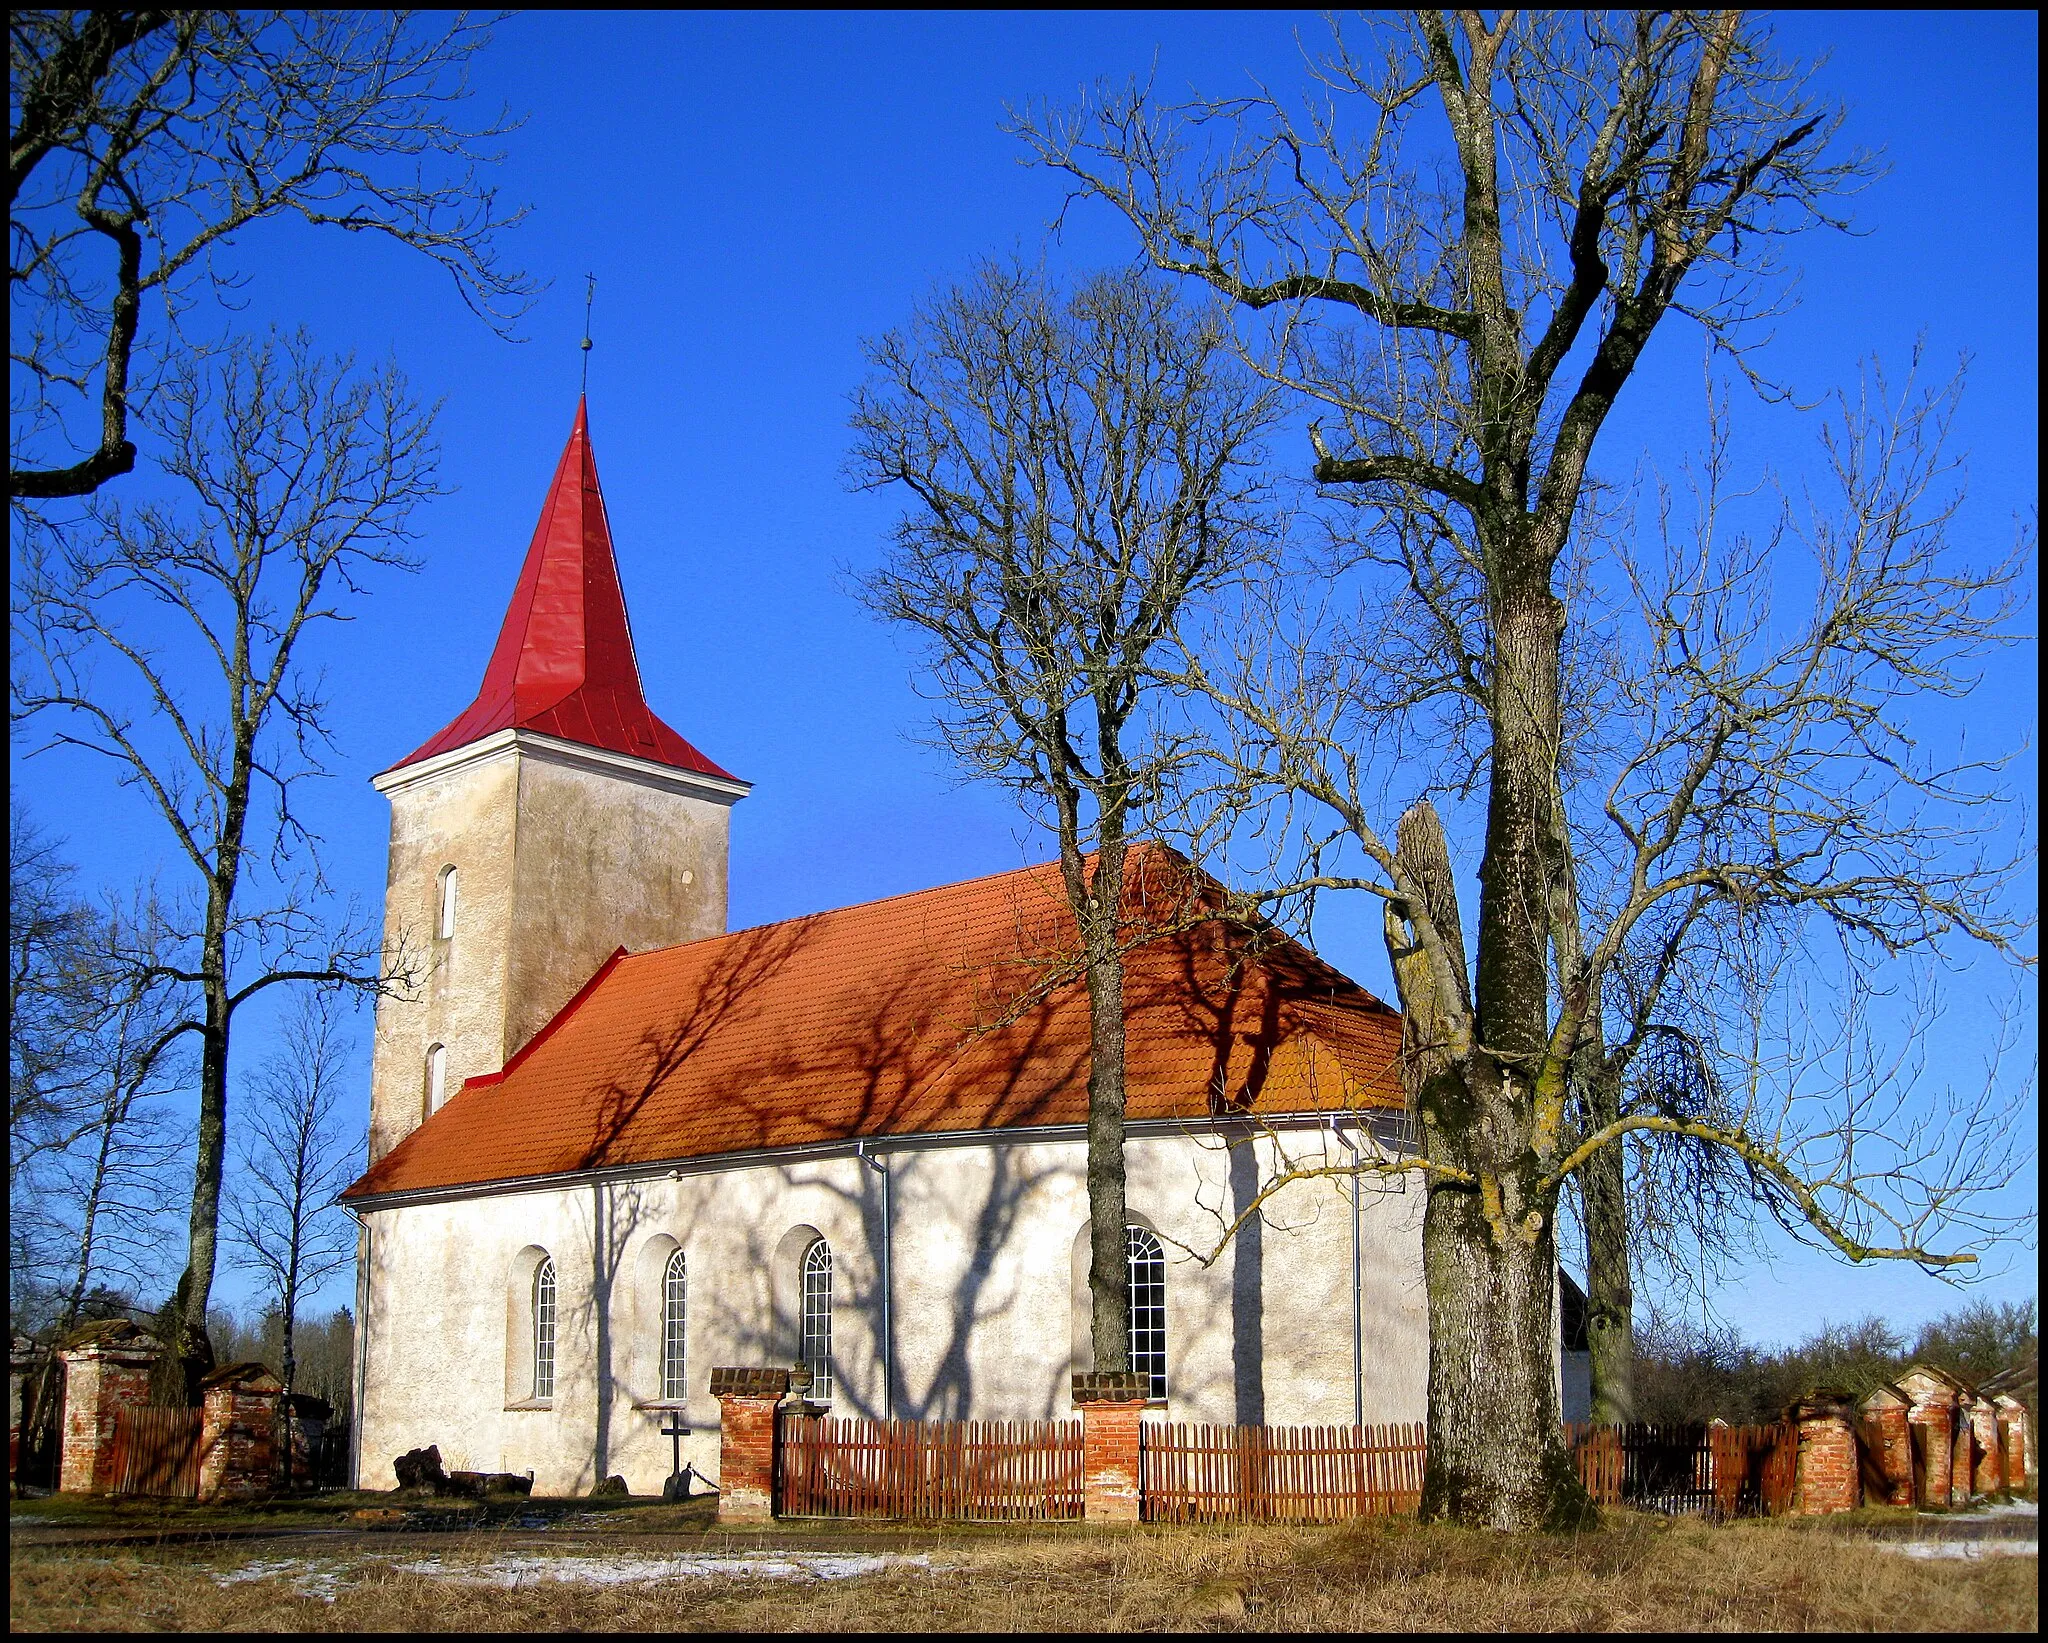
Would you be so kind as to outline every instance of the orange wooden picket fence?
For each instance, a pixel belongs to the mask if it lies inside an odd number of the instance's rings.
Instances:
[[[198,1495],[200,1464],[202,1411],[195,1409],[159,1408],[130,1408],[117,1413],[112,1462],[113,1494],[192,1499]]]
[[[1414,1513],[1420,1502],[1425,1446],[1422,1425],[1284,1427],[1147,1423],[1140,1428],[1141,1513],[1148,1522],[1319,1522],[1363,1516]]]
[[[783,1416],[776,1495],[779,1516],[934,1518],[977,1521],[1075,1521],[1082,1516],[1083,1448],[1080,1422],[1020,1421],[917,1422]]]
[[[783,1414],[775,1491],[778,1516],[1062,1522],[1081,1518],[1083,1507],[1083,1438],[1079,1421],[929,1422],[822,1418]],[[1426,1448],[1423,1425],[1273,1427],[1146,1422],[1140,1426],[1140,1512],[1147,1522],[1328,1522],[1368,1516],[1413,1514],[1420,1505]],[[1598,1505],[1727,1517],[1781,1513],[1792,1503],[1798,1440],[1795,1424],[1757,1426],[1568,1426],[1565,1433],[1579,1477]]]

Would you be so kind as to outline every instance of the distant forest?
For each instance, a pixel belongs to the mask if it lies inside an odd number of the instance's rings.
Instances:
[[[1657,1312],[1638,1322],[1636,1400],[1638,1419],[1651,1422],[1704,1421],[1718,1417],[1739,1425],[1776,1420],[1790,1403],[1815,1388],[1837,1388],[1861,1396],[1919,1362],[1939,1367],[1980,1386],[1994,1378],[2033,1409],[2036,1403],[2037,1301],[2015,1303],[1972,1302],[1928,1322],[1910,1337],[1876,1315],[1854,1323],[1827,1325],[1796,1345],[1775,1350],[1750,1343],[1733,1327],[1716,1327]]]

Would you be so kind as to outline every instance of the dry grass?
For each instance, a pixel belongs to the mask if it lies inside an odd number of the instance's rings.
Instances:
[[[427,1554],[452,1573],[519,1551],[553,1556],[686,1555],[704,1543],[696,1538],[576,1547],[497,1533],[433,1537],[375,1550],[312,1539],[272,1540],[213,1548],[12,1548],[10,1616],[15,1629],[342,1630],[1259,1630],[2032,1631],[2037,1625],[2035,1557],[1923,1562],[1900,1557],[1863,1534],[1784,1523],[1727,1526],[1614,1518],[1604,1530],[1578,1537],[1494,1536],[1384,1521],[1346,1530],[1165,1530],[1023,1538],[927,1534],[918,1538],[931,1563],[829,1583],[697,1578],[604,1587],[539,1580],[511,1589],[464,1584],[400,1566]],[[219,1576],[285,1558],[293,1567],[222,1587]],[[328,1578],[333,1602],[304,1590],[310,1576]]]

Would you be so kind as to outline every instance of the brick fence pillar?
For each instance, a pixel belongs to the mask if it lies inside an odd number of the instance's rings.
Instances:
[[[1980,1496],[2001,1494],[2006,1488],[2002,1446],[1999,1439],[1997,1407],[1991,1399],[1977,1393],[1968,1400],[1967,1417],[1973,1433],[1974,1473],[1972,1481],[1972,1494]]]
[[[1950,1499],[1953,1508],[1963,1509],[1972,1496],[1975,1468],[1975,1436],[1970,1417],[1970,1394],[1958,1395],[1954,1415],[1952,1446],[1952,1475]]]
[[[1896,1388],[1882,1385],[1861,1400],[1861,1437],[1871,1459],[1873,1472],[1883,1480],[1883,1495],[1866,1503],[1911,1507],[1915,1500],[1912,1437],[1908,1419],[1910,1400]]]
[[[721,1368],[712,1370],[710,1389],[720,1406],[720,1473],[717,1517],[720,1523],[759,1523],[774,1518],[777,1409],[790,1388],[791,1372],[787,1369],[753,1368]]]
[[[1793,1513],[1801,1515],[1818,1515],[1853,1510],[1861,1504],[1860,1474],[1853,1404],[1846,1393],[1824,1390],[1813,1392],[1789,1409],[1786,1417],[1798,1424],[1797,1470]]]
[[[1947,1376],[1915,1366],[1895,1382],[1912,1399],[1908,1419],[1914,1442],[1917,1491],[1916,1505],[1926,1509],[1947,1509],[1952,1502],[1954,1437],[1956,1421],[1956,1387]]]
[[[1140,1419],[1148,1400],[1149,1378],[1140,1372],[1097,1372],[1073,1376],[1073,1402],[1082,1415],[1084,1456],[1084,1520],[1099,1523],[1136,1523],[1141,1517],[1140,1460]]]
[[[217,1369],[202,1380],[202,1413],[198,1499],[203,1502],[252,1498],[273,1492],[276,1484],[275,1428],[282,1384],[261,1362],[242,1362]]]
[[[2002,1394],[1996,1401],[2007,1489],[2016,1493],[2024,1490],[2031,1480],[2028,1411],[2022,1401]]]
[[[105,1494],[113,1485],[114,1439],[119,1412],[146,1404],[152,1368],[160,1346],[153,1335],[122,1319],[91,1325],[72,1336],[59,1354],[63,1367],[63,1414],[58,1489],[67,1493]]]

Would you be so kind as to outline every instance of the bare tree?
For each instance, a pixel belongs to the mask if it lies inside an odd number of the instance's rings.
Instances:
[[[239,1176],[222,1212],[238,1263],[258,1275],[281,1321],[281,1376],[287,1396],[295,1389],[297,1317],[304,1297],[352,1262],[356,1250],[353,1224],[335,1202],[360,1165],[357,1135],[342,1110],[349,1070],[349,1046],[341,1015],[342,1001],[332,990],[301,991],[294,997],[277,1049],[261,1064],[249,1085],[238,1150]]]
[[[10,1070],[9,1299],[18,1327],[51,1343],[91,1316],[107,1316],[115,1299],[156,1288],[165,1281],[165,1231],[177,1208],[177,1177],[188,1137],[161,1101],[181,1069],[158,1048],[175,1009],[170,987],[121,964],[112,956],[131,943],[118,918],[78,899],[58,842],[40,831],[17,804],[10,828]],[[45,1355],[25,1397],[23,1442],[32,1473],[54,1452],[58,1364]]]
[[[1053,828],[1091,1006],[1087,1180],[1091,1213],[1091,1334],[1098,1369],[1129,1368],[1124,1129],[1123,949],[1134,933],[1124,877],[1130,830],[1157,803],[1184,750],[1147,715],[1147,672],[1188,612],[1255,566],[1269,546],[1271,527],[1256,445],[1269,419],[1269,399],[1234,365],[1216,315],[1190,313],[1145,275],[1099,274],[1065,292],[1017,268],[992,265],[926,304],[909,327],[869,346],[875,376],[855,397],[853,474],[862,487],[900,486],[910,494],[890,560],[863,583],[870,609],[922,633],[941,740],[968,773],[1005,785]]]
[[[88,1040],[104,1008],[103,965],[92,909],[75,894],[75,869],[61,857],[61,846],[15,801],[10,807],[9,958],[10,1199],[19,1194],[19,1174],[45,1152],[68,1146],[92,1125],[92,1103],[80,1079],[77,1049]]]
[[[94,498],[79,525],[43,528],[28,540],[15,600],[14,710],[50,731],[43,748],[75,747],[110,761],[123,784],[138,789],[167,830],[185,881],[166,873],[148,907],[144,942],[128,956],[140,974],[177,983],[186,1005],[163,1039],[200,1038],[197,1140],[187,1268],[179,1286],[180,1352],[190,1384],[210,1365],[204,1325],[215,1270],[233,1019],[249,999],[289,981],[378,985],[378,952],[358,915],[330,923],[316,839],[292,807],[293,790],[321,771],[328,730],[320,677],[304,671],[298,647],[325,622],[348,620],[343,602],[372,568],[411,569],[409,518],[435,492],[431,413],[412,400],[393,366],[365,374],[316,356],[304,336],[234,344],[215,359],[175,370],[157,404],[167,443],[164,470],[183,499],[127,507]],[[404,973],[404,955],[393,955],[385,975]]]
[[[139,976],[113,956],[131,942],[119,919],[79,898],[59,841],[46,834],[17,802],[10,815],[10,1134],[11,1278],[51,1285],[58,1329],[70,1328],[91,1285],[108,1280],[145,1288],[155,1276],[168,1167],[179,1146],[152,1098],[167,1088],[174,1072],[170,1060],[149,1054],[169,1023],[168,988]]]
[[[186,1157],[190,1138],[159,1099],[170,1091],[181,1068],[157,1049],[175,1012],[175,1001],[163,982],[129,975],[118,978],[119,993],[107,1001],[94,1034],[79,1047],[78,1068],[95,1093],[90,1126],[68,1147],[46,1154],[15,1201],[15,1213],[40,1217],[66,1248],[70,1266],[58,1325],[67,1331],[79,1317],[84,1298],[96,1284],[145,1293],[167,1280],[164,1235],[178,1205],[177,1172]],[[109,951],[124,941],[121,932],[108,926]]]
[[[1774,308],[1779,237],[1820,222],[1868,163],[1831,153],[1840,114],[1811,99],[1762,26],[1735,13],[1423,13],[1337,31],[1299,105],[1266,93],[1162,108],[1140,89],[1015,122],[1041,159],[1126,216],[1153,261],[1278,318],[1245,343],[1270,377],[1342,421],[1339,445],[1312,423],[1316,480],[1356,507],[1350,566],[1391,585],[1384,657],[1321,633],[1252,667],[1190,665],[1183,679],[1222,703],[1238,734],[1225,784],[1247,805],[1278,791],[1307,806],[1308,870],[1285,890],[1360,888],[1383,897],[1423,1144],[1411,1167],[1430,1182],[1423,1240],[1432,1329],[1425,1515],[1507,1526],[1563,1521],[1585,1510],[1564,1458],[1548,1355],[1559,1192],[1576,1179],[1586,1204],[1594,1307],[1613,1339],[1626,1338],[1628,1298],[1620,1142],[1669,1135],[1729,1154],[1765,1205],[1855,1259],[1968,1262],[1939,1237],[1982,1230],[1971,1214],[2012,1165],[1982,1101],[1928,1115],[1880,1077],[1823,1093],[1759,1041],[1727,1044],[1737,1076],[1699,1112],[1662,1110],[1623,1072],[1683,1014],[1667,1003],[1709,931],[1732,950],[1837,937],[1844,967],[1962,939],[2010,952],[2019,928],[2001,913],[2005,863],[1969,851],[2003,820],[1988,771],[1916,749],[1896,715],[1918,696],[1964,694],[1970,662],[2001,634],[2015,567],[1952,564],[1937,404],[1845,405],[1830,427],[1839,504],[1742,537],[1706,522],[1658,564],[1597,558],[1589,464],[1611,410],[1661,324],[1679,313],[1755,382],[1751,322]],[[1447,836],[1427,802],[1387,829],[1371,788],[1374,740],[1431,758],[1437,791],[1483,791],[1478,917],[1469,970]],[[1570,711],[1571,647],[1598,635],[1606,608],[1632,625],[1600,712]],[[1812,589],[1803,619],[1769,617],[1774,562],[1803,548]]]
[[[509,127],[504,119],[473,129],[455,120],[472,56],[489,41],[489,27],[462,14],[435,17],[413,12],[27,9],[10,14],[10,237],[12,401],[10,497],[83,496],[136,465],[129,418],[151,389],[153,368],[188,346],[179,333],[197,291],[239,283],[225,253],[249,226],[276,216],[385,237],[414,248],[446,269],[465,303],[500,327],[525,304],[529,282],[499,263],[496,235],[521,214],[502,211],[482,174],[497,158],[483,146]],[[71,424],[83,415],[98,425],[87,438]]]

